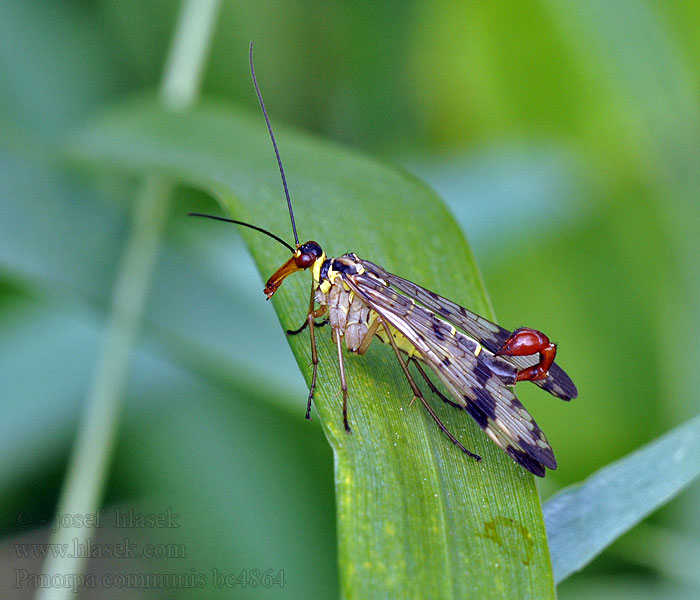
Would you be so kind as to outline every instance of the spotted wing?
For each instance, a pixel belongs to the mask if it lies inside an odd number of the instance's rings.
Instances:
[[[511,332],[449,300],[408,280],[401,278],[366,260],[358,259],[364,267],[408,296],[415,299],[429,309],[479,341],[488,350],[495,353],[500,349]],[[547,378],[532,382],[555,396],[567,401],[577,397],[578,393],[575,385],[568,375],[555,363],[550,367]],[[504,356],[503,359],[513,364],[520,370],[535,364],[539,358],[535,356]]]
[[[536,475],[543,476],[546,468],[556,469],[556,461],[552,450],[544,434],[508,386],[515,384],[517,368],[482,346],[479,342],[456,330],[429,310],[393,290],[371,267],[365,266],[365,273],[343,273],[343,278],[349,286],[369,307],[410,341],[424,362],[430,366],[449,390],[458,405],[466,410],[484,430],[488,436],[517,462]]]

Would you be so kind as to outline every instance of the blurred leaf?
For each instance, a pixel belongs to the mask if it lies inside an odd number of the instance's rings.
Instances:
[[[700,347],[694,342],[700,335],[700,324],[696,309],[700,299],[700,262],[697,251],[697,228],[700,221],[700,205],[697,201],[700,167],[700,104],[698,100],[697,66],[690,63],[665,13],[684,10],[671,4],[648,2],[620,3],[603,0],[567,1],[563,2],[547,0],[546,4],[579,62],[578,68],[587,71],[606,92],[616,130],[605,145],[595,140],[598,153],[602,149],[608,153],[600,163],[617,166],[610,169],[610,174],[624,181],[634,172],[639,181],[653,192],[648,199],[655,203],[655,225],[663,239],[664,248],[662,279],[650,274],[667,305],[657,317],[662,339],[671,339],[686,346],[686,350],[676,355],[662,353],[660,373],[671,400],[684,407],[687,400],[687,385],[694,385],[695,412],[700,389],[695,373],[700,357]],[[665,291],[671,283],[684,291],[669,298]],[[630,240],[636,253],[640,245],[636,237]],[[621,156],[628,164],[615,164]]]
[[[110,72],[107,57],[112,44],[105,43],[105,31],[98,31],[93,12],[78,4],[61,2],[28,3],[21,0],[8,0],[0,4],[0,56],[4,57],[0,65],[0,76],[4,84],[0,88],[0,112],[8,115],[38,137],[56,138],[81,119],[87,110],[93,109],[114,87],[114,74]]]
[[[690,587],[662,582],[650,581],[646,578],[640,577],[634,577],[626,574],[624,578],[600,575],[566,583],[557,596],[562,600],[588,600],[595,598],[621,600],[657,600],[661,597],[665,600],[689,600],[697,597],[697,590]]]
[[[535,245],[554,232],[561,235],[589,216],[594,206],[585,203],[588,177],[578,156],[572,156],[570,151],[561,146],[533,143],[510,144],[478,149],[463,155],[452,154],[442,157],[407,158],[404,162],[410,169],[425,179],[443,198],[464,231],[468,234],[478,256],[482,248],[483,261],[511,260],[512,244],[504,244],[504,240],[516,240]]]
[[[317,407],[325,432],[335,452],[340,547],[341,589],[346,597],[372,597],[382,593],[397,597],[459,597],[468,588],[476,597],[553,597],[553,588],[538,498],[533,479],[490,442],[464,414],[444,405],[435,408],[462,442],[485,457],[481,464],[468,460],[438,432],[430,418],[417,407],[408,407],[411,393],[389,348],[372,347],[366,357],[350,356],[345,360],[351,389],[350,412],[354,435],[344,433],[337,392],[337,368],[332,344],[325,334],[319,340],[320,361]],[[350,249],[488,316],[489,307],[469,250],[452,218],[429,190],[410,177],[348,151],[276,127],[303,242],[312,231],[332,256]],[[215,191],[232,215],[284,235],[290,228],[273,156],[262,119],[209,104],[179,115],[164,113],[156,104],[140,99],[102,116],[75,138],[70,154],[84,165],[168,174]],[[273,301],[284,328],[295,327],[303,320],[308,296],[308,279],[299,276],[284,284]],[[263,275],[271,272],[289,255],[268,239],[244,230],[243,234]],[[289,339],[307,382],[310,376],[308,341],[301,336]],[[191,227],[212,228],[222,224],[193,222]]]
[[[690,531],[655,525],[643,522],[624,535],[611,546],[609,552],[616,559],[621,559],[631,563],[665,575],[671,580],[695,587],[697,591],[694,597],[700,596],[700,573],[697,568],[697,558],[700,554],[700,540]],[[683,494],[687,497],[693,498],[693,494]],[[697,487],[698,479],[692,485]]]
[[[63,311],[61,315],[55,308],[50,311],[46,305],[25,303],[21,308],[8,311],[0,322],[0,380],[3,386],[2,411],[4,416],[0,422],[0,452],[3,458],[0,474],[0,504],[7,502],[7,494],[26,482],[27,474],[39,472],[56,466],[67,446],[74,422],[79,410],[79,399],[87,383],[87,370],[92,361],[96,347],[96,332],[73,311]],[[0,528],[6,530],[14,525],[11,517],[13,511],[3,510]],[[32,441],[28,452],[28,440]]]
[[[114,37],[114,42],[109,49],[115,56],[113,71],[120,67],[130,76],[127,80],[132,87],[135,82],[141,81],[155,86],[162,74],[162,61],[172,35],[180,3],[174,0],[151,0],[147,3],[136,0],[100,0],[99,5],[100,16],[104,21],[108,33]],[[123,67],[128,64],[128,70]]]
[[[572,573],[582,568],[613,541],[653,511],[661,506],[682,490],[700,474],[700,416],[632,454],[602,469],[581,484],[566,489],[547,501],[544,508],[555,579],[558,583]]]
[[[37,164],[0,147],[0,206],[4,207],[4,218],[0,220],[0,267],[30,287],[37,289],[52,289],[67,295],[78,293],[85,298],[105,300],[111,288],[111,279],[125,222],[124,216],[112,207],[96,202],[94,193],[90,193],[56,168]],[[76,228],[81,231],[81,235],[75,235]]]

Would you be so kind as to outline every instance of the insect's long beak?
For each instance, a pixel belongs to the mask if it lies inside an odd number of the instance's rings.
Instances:
[[[301,270],[303,269],[295,264],[296,253],[278,269],[268,280],[264,288],[264,292],[269,300],[276,291],[286,277],[290,274],[297,271]]]

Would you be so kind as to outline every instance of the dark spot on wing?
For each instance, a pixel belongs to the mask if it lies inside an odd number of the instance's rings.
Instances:
[[[533,459],[552,469],[557,469],[557,462],[550,448],[542,448],[523,439],[518,439],[517,442],[520,447]]]
[[[571,379],[557,364],[553,364],[550,368],[548,377],[546,379],[534,382],[545,390],[562,399],[568,401],[577,397],[578,393],[576,386]]]
[[[477,363],[472,374],[478,384],[478,391],[484,392],[484,398],[479,398],[481,399],[489,404],[495,404],[496,400],[484,389],[486,383],[492,375],[492,371],[490,370],[489,365],[484,363],[481,353],[477,358]]]
[[[466,406],[464,407],[470,415],[477,423],[482,429],[486,429],[489,425],[489,421],[488,417],[480,408],[476,406],[470,398],[466,395],[464,395],[466,402]]]
[[[442,341],[445,339],[444,330],[444,326],[443,326],[436,320],[434,320],[432,324],[432,328],[435,335],[438,340]]]
[[[446,318],[448,318],[453,314],[451,310],[442,304],[438,303],[434,306],[435,311],[442,316]]]
[[[544,477],[545,473],[544,465],[533,458],[525,452],[510,445],[505,451],[519,464],[535,475],[540,477]]]
[[[516,367],[502,359],[488,354],[483,353],[479,355],[479,357],[483,364],[487,366],[489,370],[503,380],[506,385],[515,385],[518,371]]]
[[[478,382],[481,387],[475,387],[472,391],[476,397],[476,403],[483,413],[493,420],[496,416],[495,407],[496,407],[497,399],[493,397],[491,393],[483,386],[485,383],[485,379],[482,383],[482,377],[478,369],[476,372]],[[473,404],[475,401],[472,400]]]
[[[457,343],[467,350],[470,353],[474,354],[478,345],[477,342],[464,335],[458,335],[457,338]]]

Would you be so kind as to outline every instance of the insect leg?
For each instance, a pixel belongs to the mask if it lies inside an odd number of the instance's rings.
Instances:
[[[456,408],[462,409],[462,406],[452,401],[443,394],[440,391],[433,383],[420,364],[415,358],[411,357],[408,361],[415,365],[421,375],[428,385],[431,392],[437,396],[446,403]]]
[[[456,446],[466,454],[478,461],[482,461],[480,456],[467,450],[453,435],[442,422],[438,416],[430,406],[425,399],[412,376],[397,346],[393,336],[386,321],[382,320],[382,324],[385,330],[388,339],[409,383],[414,393],[415,397],[419,398],[423,405],[441,430]]]
[[[309,324],[308,319],[303,322],[303,323],[300,327],[294,330],[286,330],[287,335],[295,335],[299,334],[304,331]],[[315,323],[314,324],[315,327],[322,327],[329,323],[329,319],[327,318],[323,320]]]
[[[352,432],[348,422],[347,411],[347,402],[348,396],[342,349],[342,345],[343,337],[338,328],[333,331],[337,347],[339,367],[341,383],[341,387],[343,396],[343,416],[344,426],[348,434]]]
[[[312,372],[312,380],[309,393],[305,418],[311,420],[310,412],[317,379],[318,363],[318,357],[315,336],[315,318],[323,315],[326,310],[326,306],[321,306],[318,310],[314,310],[314,288],[312,280],[309,310],[307,316],[306,324],[309,326],[310,334],[311,350],[313,371]]]
[[[376,317],[374,321],[363,338],[356,352],[359,355],[364,355],[367,351],[371,342],[375,335],[380,323],[379,319]]]

